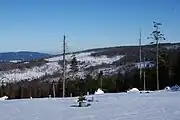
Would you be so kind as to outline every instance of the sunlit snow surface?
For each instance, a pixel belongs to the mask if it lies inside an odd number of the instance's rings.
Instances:
[[[20,69],[9,70],[11,71],[0,72],[1,74],[0,79],[6,81],[18,81],[26,79],[30,79],[30,80],[41,77],[42,76],[46,74],[52,74],[60,69],[60,65],[56,62],[50,62],[52,63],[47,63],[44,65],[40,67],[33,67],[32,69],[18,70]]]
[[[85,53],[81,53],[75,54],[78,61],[90,63],[92,66],[97,65],[101,65],[99,64],[105,63],[109,64],[113,63],[113,62],[118,60],[122,58],[123,56],[124,55],[120,55],[112,57],[108,57],[105,55],[100,56],[96,57],[91,56],[92,53],[95,53],[93,52],[87,52]],[[52,57],[54,58],[45,59],[48,61],[54,62],[55,61],[63,60],[63,56],[58,56],[56,57]],[[66,55],[66,59],[67,61],[71,61],[72,59],[72,54],[68,54],[70,55]]]
[[[148,94],[130,94],[122,93],[98,95],[94,97],[99,101],[92,103],[91,107],[81,108],[75,108],[69,107],[75,103],[76,98],[55,99],[51,98],[40,99],[18,100],[0,101],[0,120],[180,120],[180,92],[153,92]]]

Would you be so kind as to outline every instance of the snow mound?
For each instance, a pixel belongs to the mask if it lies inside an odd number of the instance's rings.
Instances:
[[[169,91],[172,89],[168,86],[167,87],[166,86],[164,90]]]
[[[129,93],[139,93],[140,92],[137,88],[133,88],[127,91]]]
[[[173,91],[180,91],[180,86],[176,85],[174,86],[173,86],[170,88],[172,92]]]
[[[145,93],[143,94],[150,93],[154,92],[155,91],[144,90],[142,91],[139,92],[141,93]]]
[[[103,92],[100,88],[96,91],[95,92],[94,94],[96,95],[99,94],[104,94],[104,90]]]
[[[167,86],[164,90],[165,91],[169,91],[173,92],[176,91],[180,91],[180,86],[176,85],[171,87]]]
[[[9,98],[6,96],[4,96],[0,98],[0,100],[7,100]]]

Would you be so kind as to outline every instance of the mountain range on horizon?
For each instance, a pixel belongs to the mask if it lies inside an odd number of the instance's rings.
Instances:
[[[53,56],[61,55],[63,53],[57,52],[40,52],[24,51],[19,51],[17,52],[0,52],[0,61],[3,62],[17,61],[26,61],[37,60],[43,58],[45,58]],[[88,49],[79,51],[69,52],[72,53],[87,52],[91,51],[95,51],[104,50],[112,48],[123,48],[132,47],[136,47],[139,45],[131,45],[133,46],[127,45],[129,46],[116,46],[108,47],[96,48]],[[161,43],[161,45],[170,46],[168,45],[173,46],[180,45],[180,43],[178,42],[176,43]],[[148,46],[146,45],[141,45],[144,46]]]
[[[25,51],[19,51],[17,52],[6,52],[0,53],[0,61],[3,62],[18,61],[27,61],[39,59],[44,58],[51,56],[50,54],[37,52]]]

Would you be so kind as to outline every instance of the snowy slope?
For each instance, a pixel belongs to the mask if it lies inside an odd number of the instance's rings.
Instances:
[[[95,53],[93,52],[87,52],[85,53],[81,53],[75,54],[78,61],[82,62],[86,61],[84,62],[89,63],[89,65],[93,66],[103,64],[101,63],[111,64],[111,63],[120,59],[125,56],[121,55],[123,56],[117,56],[109,58],[105,55],[100,56],[96,57],[91,56],[90,57],[91,53]],[[61,56],[57,56],[59,57],[48,58],[50,59],[46,59],[44,60],[51,61],[56,61],[63,60],[63,57]],[[71,59],[72,54],[68,54],[70,55],[66,55],[66,59],[67,61],[71,61],[72,57]]]
[[[53,73],[58,71],[60,69],[60,65],[56,62],[50,62],[52,63],[47,63],[44,65],[40,67],[36,67],[38,66],[31,68],[33,69],[29,69],[21,70],[17,69],[6,71],[1,71],[0,74],[1,74],[0,79],[5,81],[9,81],[13,82],[14,81],[18,81],[26,79],[32,80],[33,79],[38,78],[46,74],[53,74]]]
[[[180,103],[179,99],[180,95],[180,92],[154,92],[149,94],[128,94],[122,93],[98,95],[94,98],[100,102],[91,103],[93,104],[89,107],[85,108],[71,108],[70,106],[75,103],[76,98],[55,99],[51,98],[39,99],[20,100],[0,101],[0,112],[1,120],[180,120]]]
[[[62,56],[56,56],[58,57],[54,57],[46,59],[47,63],[39,67],[37,66],[30,69],[21,70],[17,69],[6,71],[1,71],[0,74],[0,79],[4,80],[5,82],[10,81],[18,81],[26,79],[32,80],[33,79],[38,78],[42,76],[50,74],[51,75],[59,71],[62,72],[62,68],[61,65],[58,64],[59,60],[62,60]],[[85,52],[87,53],[79,53],[75,54],[77,59],[81,64],[78,65],[80,71],[76,74],[81,77],[82,77],[86,75],[86,71],[84,69],[94,66],[100,65],[104,63],[107,64],[111,64],[116,61],[122,59],[120,58],[124,57],[123,55],[121,56],[122,55],[111,57],[111,58],[104,55],[96,57],[90,56],[92,55],[90,54],[94,52]],[[70,62],[72,58],[71,59],[72,54],[70,54],[66,56],[66,60]],[[109,73],[110,72],[114,70],[116,68],[112,68],[109,70],[110,68],[103,68],[102,70],[106,71],[108,69]],[[70,70],[70,64],[68,64],[67,67],[67,72],[71,71]]]

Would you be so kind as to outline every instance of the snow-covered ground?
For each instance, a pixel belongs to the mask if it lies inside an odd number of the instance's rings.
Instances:
[[[138,68],[140,68],[141,65],[141,68],[150,67],[156,66],[150,61],[144,61],[146,62],[141,62],[135,63],[135,66]]]
[[[56,99],[50,98],[40,99],[14,100],[0,101],[0,120],[179,120],[180,118],[180,92],[169,92],[157,91],[159,92],[154,92],[147,94],[134,94],[118,93],[98,95],[94,98],[99,101],[93,103],[90,107],[82,108],[75,108],[69,107],[74,104],[77,98],[54,98]]]
[[[118,60],[122,58],[123,57],[125,56],[121,55],[112,57],[108,57],[105,55],[100,56],[96,57],[91,56],[92,53],[95,53],[93,52],[87,52],[85,53],[79,53],[75,54],[77,60],[79,61],[88,63],[92,66],[94,66],[99,65],[103,63],[109,64],[113,63],[113,62]],[[51,61],[56,61],[63,60],[63,56],[56,56],[58,57],[48,58],[50,59],[45,59],[45,60],[49,61],[53,62]],[[71,61],[72,59],[72,54],[68,54],[67,56],[66,54],[66,59],[67,61]]]
[[[31,68],[33,69],[29,69],[21,70],[17,69],[6,71],[1,71],[0,74],[1,74],[0,79],[5,81],[5,82],[9,81],[13,82],[11,81],[18,81],[26,79],[32,80],[33,79],[38,78],[46,74],[53,74],[53,73],[58,71],[60,69],[60,65],[56,62],[49,62],[51,63],[46,63],[45,65],[38,67],[38,66]]]
[[[18,81],[26,79],[32,80],[33,79],[38,78],[45,75],[46,74],[52,74],[60,70],[62,70],[62,67],[58,64],[59,60],[62,60],[62,56],[56,56],[58,57],[54,57],[46,59],[45,60],[49,62],[39,67],[37,66],[30,69],[21,70],[17,69],[6,71],[1,71],[0,74],[0,79],[6,81],[4,82],[11,81]],[[84,53],[81,53],[75,54],[78,61],[83,62],[83,64],[79,65],[80,70],[78,74],[81,77],[85,76],[85,72],[84,69],[89,67],[94,66],[100,65],[104,63],[108,64],[112,64],[113,62],[118,60],[122,58],[124,56],[115,56],[110,58],[106,56],[105,55],[96,57],[90,56],[92,52],[88,52]],[[68,61],[71,61],[72,59],[72,54],[70,54],[66,56],[66,60]],[[70,71],[70,64],[68,64],[67,67],[67,72]],[[107,69],[109,69],[108,67]]]

